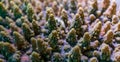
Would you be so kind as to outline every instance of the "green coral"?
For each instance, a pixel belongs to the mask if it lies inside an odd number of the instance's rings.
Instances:
[[[9,56],[8,62],[21,62],[20,59],[20,55],[16,53],[12,56],[10,58]]]
[[[38,15],[39,19],[38,17],[38,20],[41,20],[39,21],[43,20],[43,12],[40,12]]]
[[[24,36],[26,40],[30,40],[30,38],[34,36],[34,32],[32,31],[27,23],[23,23],[22,26]]]
[[[110,3],[110,0],[103,0],[102,4],[103,2],[102,13],[105,11],[107,11],[105,10],[109,7]],[[107,3],[106,4],[106,2],[107,2]]]
[[[33,37],[32,36],[31,41],[33,51],[36,51],[37,47],[37,40]]]
[[[61,18],[63,21],[66,27],[68,26],[68,16],[66,11],[64,10],[62,10],[61,17]]]
[[[4,22],[2,17],[0,15],[0,25],[4,25]]]
[[[119,17],[118,19],[119,14],[116,14],[117,4],[115,1],[112,1],[110,6],[110,0],[104,0],[101,2],[97,0],[45,0],[0,0],[0,62],[119,62],[120,60],[120,28]],[[101,4],[102,3],[104,4],[101,6],[97,4]],[[92,9],[89,7],[92,6]]]
[[[63,59],[60,53],[54,53],[52,58],[53,62],[63,62]]]
[[[91,59],[90,57],[90,62],[98,62],[98,59],[96,57],[92,57]]]
[[[13,9],[16,4],[15,3],[13,0],[9,0],[9,4],[8,8],[12,13],[13,11]]]
[[[52,34],[49,34],[49,37],[48,37],[50,41],[49,43],[52,48],[55,49],[59,46],[57,46],[58,44],[58,39],[59,41],[58,36],[59,38],[58,33],[56,30],[54,30],[50,33]]]
[[[9,29],[10,27],[10,23],[11,23],[15,22],[10,18],[6,16],[7,17],[3,18],[0,16],[0,25],[4,26],[4,27]]]
[[[69,52],[71,50],[71,46],[69,45],[64,45],[64,50],[65,52]]]
[[[29,3],[27,6],[27,7],[26,11],[27,15],[29,21],[32,22],[32,19],[34,15],[34,11],[32,5]]]
[[[7,30],[4,26],[0,25],[0,31],[4,31],[7,32]]]
[[[111,51],[109,45],[105,44],[102,44],[100,50],[101,50],[101,54],[100,57],[101,61],[110,61]]]
[[[89,15],[90,21],[89,23],[91,24],[95,21],[96,17],[94,14],[91,14]]]
[[[69,9],[68,5],[68,1],[67,0],[63,0],[63,5],[66,11],[67,10]]]
[[[48,47],[48,43],[43,40],[44,39],[38,38],[37,41],[37,47],[38,45],[37,49],[38,47],[38,52],[41,54],[42,58],[47,59],[45,60],[50,59],[50,56],[52,49],[51,47]]]
[[[51,8],[47,8],[46,13],[46,20],[47,22],[50,16],[50,14],[53,14],[53,9]]]
[[[20,18],[15,21],[17,22],[15,22],[18,27],[21,27],[23,22],[22,22],[21,18],[23,17]]]
[[[41,58],[39,53],[35,52],[31,52],[33,53],[30,55],[32,62],[41,62],[40,58]]]
[[[15,31],[13,32],[14,40],[18,50],[24,49],[27,48],[27,43],[24,38],[19,32]]]
[[[109,21],[105,21],[107,22],[103,25],[105,26],[104,29],[105,35],[111,28],[111,22]]]
[[[102,22],[99,21],[94,27],[91,33],[92,38],[90,39],[95,40],[99,39],[99,37],[101,30],[102,26]]]
[[[78,45],[84,48],[82,49],[88,49],[90,46],[91,37],[89,33],[87,32],[85,32],[83,38],[81,39],[80,40],[78,44],[80,44]]]
[[[82,20],[79,15],[80,14],[76,14],[74,21],[73,20],[72,24],[70,28],[74,28],[76,31],[77,36],[78,35],[77,37],[80,38],[83,34],[82,21]]]
[[[11,42],[10,36],[7,32],[6,34],[6,31],[1,31],[0,34],[0,40],[6,42]]]
[[[82,53],[81,55],[81,49],[79,48],[80,47],[76,45],[75,48],[74,46],[70,52],[68,59],[69,59],[68,62],[80,62],[81,61],[81,57]]]
[[[108,44],[112,44],[112,43],[114,36],[114,32],[113,34],[112,30],[109,30],[104,37],[104,43]]]
[[[43,53],[41,52],[45,53],[44,52],[47,47],[46,46],[46,44],[43,39],[39,38],[37,40],[38,49],[39,53]]]
[[[94,50],[92,54],[94,57],[100,58],[100,52],[96,50]]]
[[[52,31],[52,30],[56,30],[57,28],[57,24],[55,18],[53,14],[50,14],[47,25],[47,27],[49,31],[50,34]]]
[[[21,27],[23,23],[25,23],[30,26],[31,24],[26,17],[22,16],[22,17],[16,20],[16,25],[19,27]]]
[[[4,26],[5,28],[7,26],[6,22],[3,17],[0,16],[0,25]]]
[[[81,7],[78,8],[78,13],[80,17],[82,20],[81,19],[82,24],[85,24],[84,17],[85,16],[84,13],[84,9]]]
[[[15,25],[17,24],[11,23],[10,24],[10,28],[13,34],[14,30],[15,31],[19,32],[19,28]]]
[[[70,0],[70,7],[69,5],[70,9],[70,12],[75,14],[77,10],[76,1],[74,0]]]
[[[7,9],[3,3],[1,1],[0,4],[0,16],[4,18],[8,15]]]
[[[38,24],[37,25],[38,22],[34,20],[32,22],[32,27],[34,31],[35,35],[39,35],[41,30]]]
[[[14,23],[14,22],[11,18],[7,17],[5,19],[7,27],[8,28],[10,28],[10,23]]]
[[[22,16],[22,12],[17,5],[14,5],[13,8],[13,12],[15,19],[17,19],[21,17]]]
[[[77,42],[76,33],[76,31],[73,27],[68,33],[66,39],[66,40],[71,46],[75,46]]]
[[[94,0],[94,1],[91,6],[92,6],[92,9],[90,10],[90,14],[94,14],[96,17],[97,14],[96,13],[98,9],[98,4],[97,0]]]
[[[28,0],[23,0],[23,2],[21,6],[22,11],[25,13],[26,13],[27,7],[27,6],[29,2]]]
[[[7,59],[13,55],[15,53],[16,49],[13,45],[7,42],[0,42],[1,47],[0,45],[0,51],[3,56]]]

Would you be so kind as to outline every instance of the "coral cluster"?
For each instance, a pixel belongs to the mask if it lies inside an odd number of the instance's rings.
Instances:
[[[116,2],[116,0],[87,0],[0,0],[0,62],[120,62],[120,13],[118,6]]]

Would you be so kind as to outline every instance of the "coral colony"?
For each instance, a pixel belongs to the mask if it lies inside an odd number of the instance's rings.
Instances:
[[[120,62],[120,11],[118,7],[116,0],[0,0],[0,62]]]

